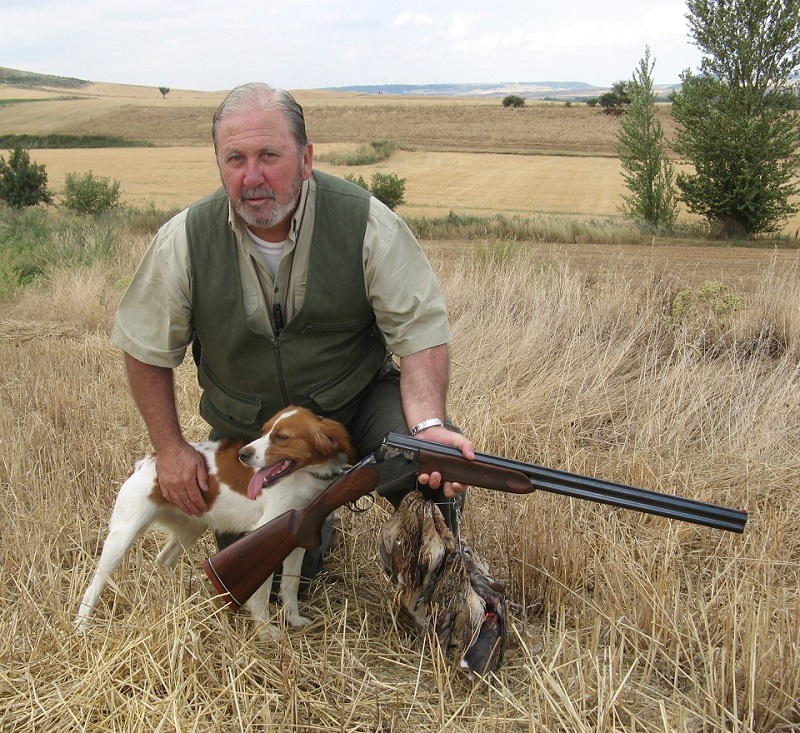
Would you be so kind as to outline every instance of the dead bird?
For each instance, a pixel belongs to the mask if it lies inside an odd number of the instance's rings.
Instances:
[[[420,491],[414,491],[409,493],[382,527],[379,549],[386,573],[395,589],[395,602],[406,609],[420,626],[426,626],[428,619],[428,606],[445,557],[456,550],[455,539],[447,526],[441,513],[434,503],[425,499]]]
[[[395,590],[395,602],[406,609],[420,627],[435,633],[443,649],[455,649],[459,657],[459,664],[470,676],[483,675],[498,670],[502,660],[506,631],[506,611],[503,586],[491,577],[486,563],[478,559],[466,543],[456,540],[435,503],[425,498],[421,492],[415,491],[408,494],[382,528],[379,549],[386,573]]]

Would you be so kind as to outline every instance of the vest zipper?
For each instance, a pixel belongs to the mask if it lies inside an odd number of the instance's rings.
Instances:
[[[276,338],[279,337],[285,325],[282,309],[280,303],[275,303],[273,307],[273,314],[275,326],[275,334]]]
[[[279,386],[283,403],[288,406],[290,403],[290,399],[286,384],[284,372],[282,366],[282,361],[280,345],[277,336],[273,342],[273,350],[276,368],[276,376]]]

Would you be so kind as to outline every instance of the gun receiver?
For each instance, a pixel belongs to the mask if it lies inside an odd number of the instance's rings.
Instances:
[[[394,433],[389,433],[379,451],[347,470],[302,510],[291,510],[263,525],[204,561],[203,566],[211,582],[230,607],[236,611],[268,579],[295,548],[312,549],[321,545],[321,530],[326,517],[339,507],[355,501],[383,485],[412,474],[439,472],[444,480],[517,494],[529,494],[538,489],[558,494],[698,524],[716,529],[742,533],[747,520],[746,512],[720,506],[482,453],[476,453],[473,461],[465,459],[459,449]]]

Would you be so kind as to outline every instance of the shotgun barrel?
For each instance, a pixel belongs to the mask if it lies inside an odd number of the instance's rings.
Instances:
[[[739,510],[605,480],[482,453],[476,453],[474,461],[465,461],[459,449],[390,432],[383,443],[386,448],[399,451],[420,464],[420,472],[439,471],[446,480],[501,490],[512,493],[526,494],[538,489],[553,493],[633,510],[737,533],[743,533],[747,519],[747,513]],[[518,480],[506,480],[502,487],[493,486],[485,477],[501,471],[507,476],[518,475]]]

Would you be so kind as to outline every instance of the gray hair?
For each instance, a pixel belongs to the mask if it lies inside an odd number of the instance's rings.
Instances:
[[[236,87],[228,93],[214,115],[212,125],[212,137],[216,152],[218,127],[222,119],[239,114],[260,110],[279,109],[283,111],[286,116],[291,134],[295,141],[299,150],[303,150],[308,143],[303,110],[290,93],[280,88],[274,88],[267,84],[258,82],[251,82]]]

